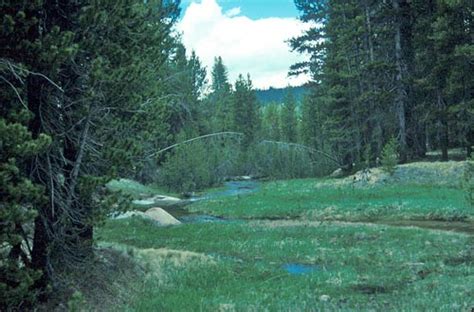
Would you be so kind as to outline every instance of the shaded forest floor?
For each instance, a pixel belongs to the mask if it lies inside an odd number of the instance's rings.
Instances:
[[[199,201],[187,207],[190,214],[215,216],[216,222],[193,222],[171,227],[158,227],[151,221],[138,218],[110,220],[95,233],[99,246],[116,250],[140,265],[142,272],[128,282],[128,298],[110,309],[187,311],[194,310],[296,310],[468,310],[474,306],[474,235],[474,212],[467,200],[467,194],[457,177],[452,176],[452,184],[440,180],[441,173],[433,175],[434,181],[396,181],[362,187],[338,180],[312,179],[265,182],[255,192],[232,196],[218,197]]]

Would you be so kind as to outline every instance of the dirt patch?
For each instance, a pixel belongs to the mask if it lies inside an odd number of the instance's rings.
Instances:
[[[250,221],[248,225],[253,226],[270,228],[293,227],[317,227],[329,225],[344,226],[361,226],[359,225],[369,226],[412,227],[438,231],[462,233],[470,235],[474,235],[474,221],[462,222],[435,221],[427,220],[401,220],[387,221],[377,220],[369,222],[365,221],[355,221],[351,222],[345,221],[316,221],[300,220],[294,219],[296,220],[262,220]]]
[[[272,228],[291,227],[317,227],[321,226],[324,222],[317,221],[295,220],[257,220],[253,221],[249,221],[249,225],[251,226],[260,227]]]
[[[459,222],[457,221],[452,222],[450,221],[442,221],[420,220],[396,220],[392,221],[376,221],[373,223],[384,225],[399,227],[413,227],[427,229],[442,231],[446,231],[462,233],[474,235],[474,221]]]
[[[359,285],[356,285],[352,287],[353,290],[360,293],[369,295],[378,294],[388,293],[392,291],[389,287],[378,285],[370,285],[363,284]]]

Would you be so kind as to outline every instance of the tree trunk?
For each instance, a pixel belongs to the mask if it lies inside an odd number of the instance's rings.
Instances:
[[[448,148],[449,144],[448,129],[447,119],[445,106],[444,103],[441,93],[441,92],[438,88],[437,93],[437,103],[439,123],[437,124],[439,125],[440,145],[442,153],[441,160],[444,161],[448,161]]]
[[[406,71],[403,58],[402,43],[402,27],[400,7],[400,0],[392,0],[392,4],[395,11],[396,18],[395,19],[395,35],[394,39],[395,43],[395,58],[397,74],[396,75],[396,89],[395,104],[399,130],[398,136],[400,156],[400,162],[403,163],[407,161],[407,141],[406,118],[407,94],[404,84],[404,74]]]
[[[38,215],[35,219],[34,224],[34,229],[33,244],[31,258],[31,265],[33,269],[39,270],[42,274],[40,278],[35,282],[33,287],[40,293],[39,299],[44,302],[47,298],[46,289],[51,280],[50,273],[48,269],[49,263],[49,248],[51,241],[46,228],[47,210],[47,203],[38,207],[37,208]],[[41,132],[41,118],[40,120],[41,95],[40,91],[44,85],[44,82],[36,76],[30,75],[27,80],[27,89],[28,107],[34,116],[30,121],[29,126],[33,138],[37,138]],[[32,174],[31,178],[34,183],[42,184],[38,176]],[[30,173],[34,172],[36,164],[32,162],[29,169]]]
[[[47,231],[43,217],[40,215],[35,218],[34,226],[35,225],[33,241],[33,247],[31,257],[31,265],[33,269],[41,271],[42,275],[38,280],[36,280],[33,286],[39,293],[39,300],[45,302],[48,296],[46,291],[47,287],[51,280],[50,273],[48,269],[49,265],[49,249],[50,239],[48,235],[47,236]]]
[[[382,113],[380,109],[380,105],[373,98],[377,88],[375,81],[375,77],[373,71],[372,71],[370,79],[370,88],[371,96],[370,105],[374,111],[376,115],[374,119],[374,127],[372,135],[373,139],[375,142],[375,151],[374,155],[378,157],[383,149],[383,128],[381,123],[382,121]],[[372,21],[371,18],[369,5],[366,0],[364,2],[364,9],[366,21],[367,33],[367,39],[368,59],[370,63],[375,63],[375,57],[373,39]]]

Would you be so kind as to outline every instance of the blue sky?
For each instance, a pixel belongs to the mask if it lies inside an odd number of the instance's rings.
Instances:
[[[289,85],[300,85],[308,81],[308,77],[303,76],[288,78],[287,73],[291,65],[306,59],[306,56],[291,51],[287,40],[301,35],[309,26],[298,20],[297,11],[292,0],[183,0],[181,19],[177,26],[177,30],[182,33],[183,42],[189,53],[193,49],[210,72],[216,56],[221,56],[228,70],[230,81],[234,82],[239,74],[250,74],[254,84],[258,88],[265,89],[271,87],[285,87]]]
[[[294,4],[294,0],[218,0],[218,4],[226,11],[236,7],[240,7],[242,15],[246,16],[252,19],[258,19],[272,17],[294,17],[298,16],[298,12]],[[200,2],[195,0],[182,0],[182,8],[184,12],[191,2]]]

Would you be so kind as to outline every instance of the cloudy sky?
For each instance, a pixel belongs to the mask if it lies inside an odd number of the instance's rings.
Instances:
[[[288,45],[285,41],[300,34],[307,27],[297,20],[298,13],[292,0],[182,0],[182,16],[177,28],[183,35],[183,42],[189,51],[194,50],[208,69],[212,68],[215,56],[221,56],[229,72],[229,78],[233,83],[240,72],[245,75],[249,72],[256,88],[283,87],[289,85],[300,85],[307,81],[307,77],[287,78],[289,66],[301,60],[302,56],[296,53],[291,53]]]

